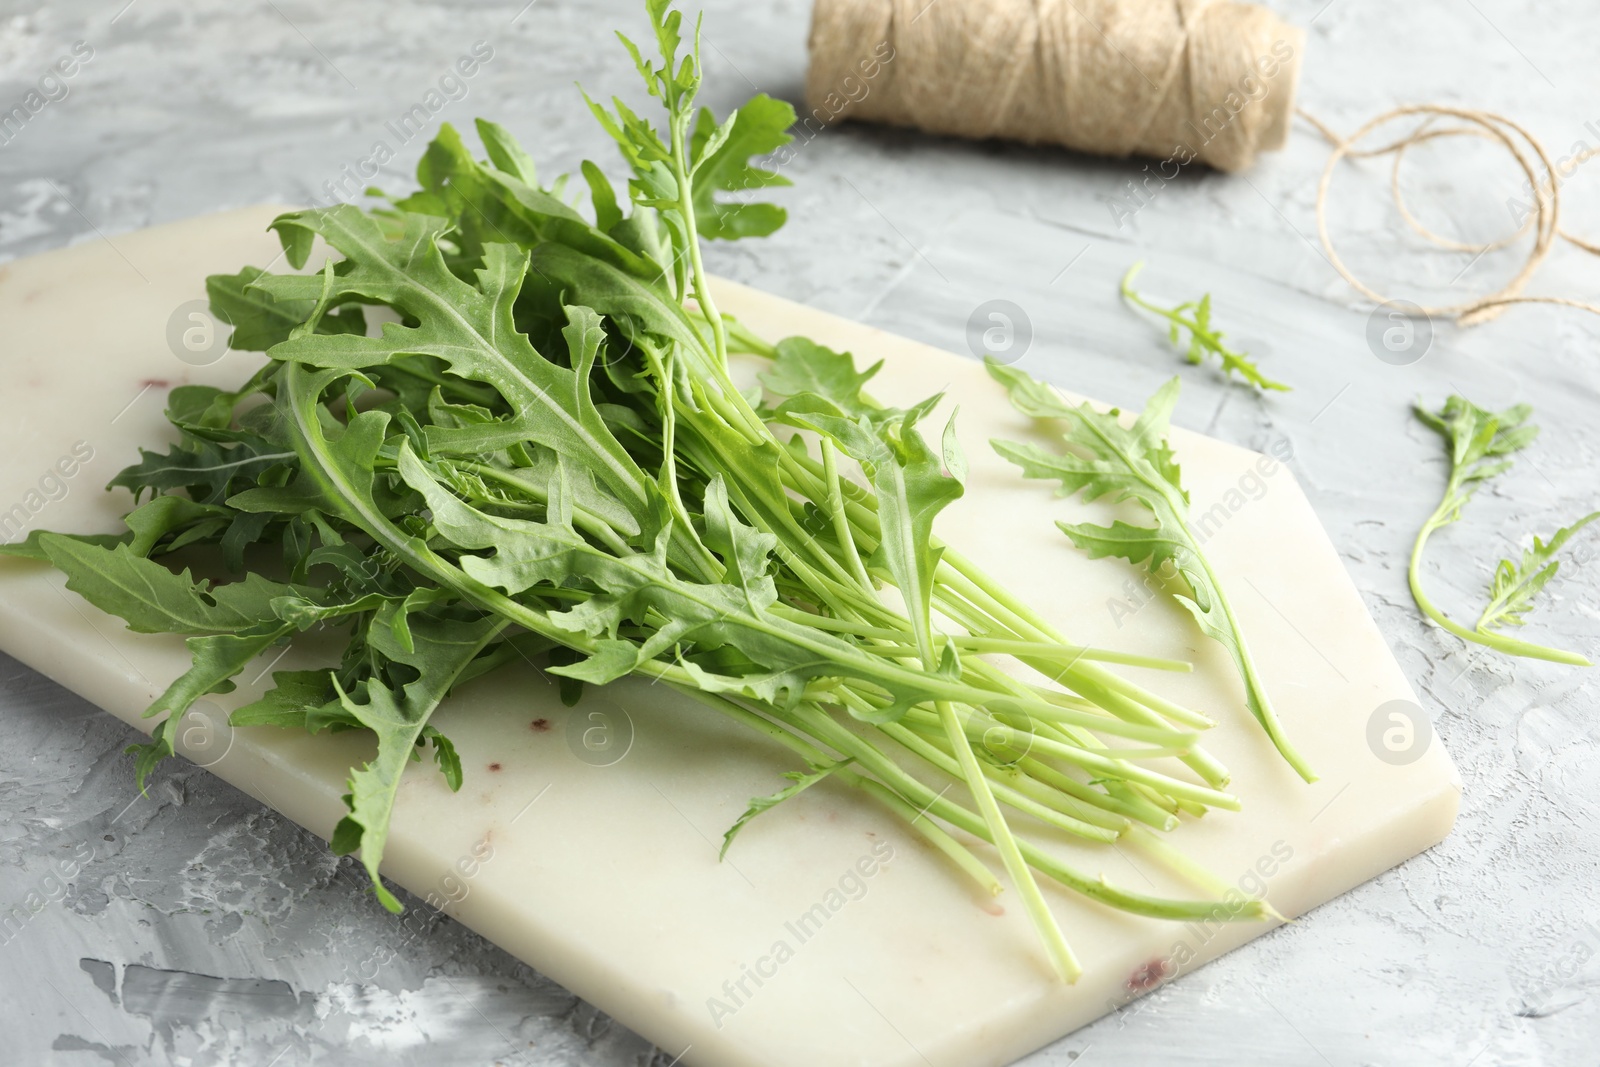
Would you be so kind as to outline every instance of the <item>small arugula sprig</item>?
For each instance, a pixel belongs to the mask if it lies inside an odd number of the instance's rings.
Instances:
[[[1519,561],[1503,560],[1498,564],[1490,586],[1490,600],[1481,613],[1474,628],[1479,632],[1490,632],[1495,626],[1524,625],[1523,615],[1533,607],[1533,601],[1548,582],[1558,573],[1560,564],[1553,558],[1572,536],[1600,517],[1600,511],[1595,511],[1554,533],[1547,543],[1534,534],[1531,548],[1525,549]]]
[[[1225,375],[1239,374],[1244,381],[1263,390],[1290,391],[1292,387],[1266,377],[1247,353],[1231,349],[1223,341],[1224,334],[1211,325],[1211,297],[1208,292],[1197,301],[1190,301],[1168,308],[1149,302],[1132,288],[1133,280],[1144,265],[1142,261],[1132,264],[1122,279],[1120,285],[1121,295],[1132,304],[1160,316],[1168,322],[1168,336],[1174,346],[1182,344],[1182,331],[1188,331],[1189,339],[1185,357],[1190,364],[1200,365],[1208,353],[1218,356]]]
[[[1536,536],[1519,561],[1502,560],[1497,567],[1489,589],[1490,598],[1472,629],[1455,622],[1433,603],[1422,588],[1421,567],[1425,546],[1434,532],[1457,521],[1479,487],[1513,467],[1512,455],[1534,441],[1540,429],[1529,422],[1532,407],[1523,403],[1498,412],[1487,411],[1458,395],[1451,395],[1439,411],[1433,412],[1419,403],[1413,407],[1418,418],[1443,436],[1449,447],[1451,468],[1443,499],[1418,532],[1409,561],[1408,582],[1417,607],[1433,622],[1464,640],[1516,656],[1582,666],[1592,665],[1580,654],[1516,639],[1497,631],[1496,627],[1522,624],[1537,595],[1560,568],[1554,556],[1574,534],[1600,517],[1600,512],[1592,513],[1553,534],[1547,543]]]
[[[1256,668],[1235,613],[1188,520],[1190,499],[1181,482],[1181,471],[1166,440],[1168,423],[1179,393],[1180,379],[1171,379],[1153,395],[1132,427],[1123,427],[1118,409],[1102,413],[1086,404],[1072,405],[1050,386],[992,359],[986,360],[990,375],[1006,387],[1013,406],[1025,415],[1059,425],[1066,451],[1053,453],[1035,445],[993,439],[990,444],[1003,457],[1020,467],[1024,477],[1059,480],[1063,496],[1081,492],[1086,500],[1134,501],[1149,511],[1155,520],[1154,526],[1133,525],[1117,520],[1110,526],[1057,522],[1061,530],[1093,559],[1113,555],[1144,566],[1157,577],[1181,575],[1190,592],[1174,598],[1192,614],[1202,631],[1226,649],[1244,683],[1247,706],[1287,762],[1308,783],[1318,777],[1285,737]]]

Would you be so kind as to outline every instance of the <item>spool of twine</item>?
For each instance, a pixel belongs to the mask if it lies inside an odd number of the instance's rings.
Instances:
[[[1059,145],[1106,156],[1144,155],[1185,165],[1196,160],[1228,172],[1247,168],[1262,150],[1282,148],[1289,131],[1304,35],[1266,9],[1228,0],[814,0],[804,124],[814,131],[842,120],[878,122],[969,138],[1000,138]]]

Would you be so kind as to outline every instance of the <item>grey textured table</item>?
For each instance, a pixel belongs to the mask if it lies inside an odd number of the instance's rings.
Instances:
[[[711,269],[779,294],[960,351],[971,311],[990,298],[1015,301],[1032,321],[1031,370],[1104,400],[1136,404],[1175,370],[1186,380],[1177,422],[1257,448],[1288,437],[1298,475],[1466,779],[1460,824],[1443,846],[1031,1057],[1025,1063],[1573,1064],[1600,1056],[1600,909],[1594,891],[1600,854],[1594,672],[1474,655],[1418,618],[1404,585],[1406,551],[1443,482],[1440,442],[1408,416],[1409,401],[1460,391],[1489,405],[1529,399],[1546,431],[1509,479],[1438,540],[1428,578],[1449,610],[1468,614],[1495,559],[1600,502],[1596,319],[1554,308],[1519,309],[1470,332],[1440,324],[1422,361],[1393,367],[1368,350],[1368,314],[1316,247],[1312,203],[1326,147],[1300,123],[1288,147],[1241,177],[1185,172],[1129,217],[1111,206],[1145,165],[863,128],[828,129],[791,163],[790,227],[771,240],[710,249]],[[447,918],[388,960],[391,920],[323,843],[201,771],[175,763],[139,799],[123,749],[132,731],[32,672],[0,656],[0,911],[41,893],[47,905],[0,938],[5,1063],[667,1064],[673,1059]],[[430,124],[491,115],[521,135],[549,174],[591,157],[616,174],[612,151],[571,87],[630,88],[634,74],[609,32],[643,22],[634,0],[460,4],[69,0],[41,5],[0,3],[0,105],[7,109],[81,39],[93,56],[0,152],[0,257],[9,258],[233,206],[317,198],[480,40],[494,55]],[[1512,113],[1565,155],[1577,140],[1600,146],[1593,39],[1600,17],[1589,4],[1497,0],[1431,5],[1281,0],[1273,6],[1309,31],[1301,103],[1342,130],[1396,103],[1437,99]],[[1461,295],[1509,275],[1510,260],[1427,248],[1384,207],[1382,165],[1341,174],[1340,249],[1376,279],[1422,279],[1432,292]],[[796,100],[803,77],[806,2],[720,3],[708,13],[709,100],[722,111],[759,88]],[[1296,390],[1264,399],[1181,363],[1154,327],[1115,299],[1116,278],[1143,257],[1147,291],[1175,299],[1213,292],[1219,320]],[[1407,182],[1432,226],[1470,241],[1505,233],[1519,175],[1482,146],[1458,142],[1419,149]],[[1600,537],[1588,536],[1529,627],[1530,636],[1600,653]],[[1600,163],[1586,164],[1563,187],[1565,225],[1600,234]],[[1530,291],[1592,295],[1600,264],[1560,248]],[[401,190],[424,140],[415,138],[376,180]],[[70,886],[51,880],[50,858],[86,856]]]

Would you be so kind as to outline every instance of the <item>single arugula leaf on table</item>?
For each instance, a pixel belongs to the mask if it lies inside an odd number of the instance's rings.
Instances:
[[[1102,413],[1088,405],[1070,405],[1055,389],[1020,370],[987,360],[990,375],[1005,386],[1014,408],[1035,419],[1053,420],[1061,429],[1065,452],[1050,452],[1036,445],[997,440],[990,442],[1000,455],[1018,466],[1025,477],[1060,481],[1062,495],[1081,493],[1085,500],[1133,501],[1148,511],[1156,522],[1150,527],[1115,521],[1110,525],[1056,523],[1069,538],[1092,558],[1115,556],[1146,567],[1155,576],[1174,569],[1189,587],[1189,596],[1175,595],[1205,633],[1225,648],[1244,684],[1246,704],[1282,756],[1306,782],[1316,781],[1316,775],[1287,739],[1263,685],[1236,615],[1188,520],[1190,502],[1181,480],[1181,471],[1165,438],[1180,382],[1172,378],[1153,395],[1132,427],[1123,427],[1118,410]]]
[[[1554,557],[1573,536],[1600,517],[1600,511],[1595,511],[1554,532],[1547,543],[1534,534],[1531,547],[1524,550],[1519,561],[1502,560],[1497,567],[1489,589],[1490,600],[1484,607],[1474,628],[1480,632],[1488,632],[1499,626],[1524,625],[1523,615],[1532,609],[1537,595],[1558,572],[1560,564]]]
[[[1435,532],[1460,520],[1463,510],[1481,486],[1512,468],[1514,454],[1528,446],[1537,436],[1540,428],[1530,423],[1531,407],[1522,403],[1496,413],[1480,407],[1458,395],[1451,395],[1437,412],[1416,403],[1413,410],[1419,419],[1443,437],[1449,449],[1450,470],[1442,500],[1417,533],[1409,561],[1408,584],[1418,608],[1433,622],[1464,640],[1512,655],[1580,666],[1592,665],[1580,654],[1513,638],[1495,630],[1497,626],[1520,625],[1537,595],[1560,567],[1553,557],[1572,536],[1600,515],[1593,513],[1556,532],[1547,543],[1536,539],[1518,562],[1503,559],[1497,567],[1489,590],[1490,598],[1473,629],[1450,619],[1428,596],[1422,586],[1421,571],[1425,546]]]
[[[1211,320],[1211,295],[1206,293],[1197,301],[1187,301],[1170,308],[1158,305],[1144,298],[1132,288],[1133,280],[1144,265],[1138,261],[1127,270],[1120,284],[1121,295],[1131,304],[1158,315],[1168,323],[1169,341],[1176,346],[1181,345],[1183,331],[1189,333],[1185,359],[1191,364],[1200,365],[1208,354],[1217,356],[1225,376],[1229,378],[1236,373],[1247,383],[1267,391],[1289,391],[1292,387],[1267,377],[1247,353],[1230,348],[1223,342],[1224,334],[1213,326]]]

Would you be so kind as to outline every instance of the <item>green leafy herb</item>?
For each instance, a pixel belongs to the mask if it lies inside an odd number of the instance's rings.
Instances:
[[[793,783],[769,796],[753,798],[748,809],[730,827],[725,833],[722,847],[719,852],[719,858],[725,857],[737,834],[756,816],[799,794],[848,764],[851,760],[847,759],[838,763],[831,763],[808,772],[786,772],[784,776]]]
[[[1247,353],[1229,348],[1224,342],[1224,334],[1211,325],[1211,295],[1206,293],[1197,301],[1184,302],[1169,308],[1148,301],[1132,288],[1132,283],[1144,263],[1136,262],[1127,271],[1120,283],[1121,294],[1129,303],[1153,313],[1167,321],[1169,341],[1176,346],[1181,345],[1183,332],[1187,331],[1188,341],[1185,357],[1190,364],[1200,365],[1208,354],[1217,356],[1225,376],[1231,377],[1235,372],[1247,383],[1263,390],[1289,391],[1292,387],[1266,377]]]
[[[40,535],[6,551],[56,564],[73,590],[139,631],[186,634],[194,664],[149,710],[163,719],[137,761],[140,780],[167,754],[187,708],[303,633],[343,652],[323,669],[275,672],[272,689],[234,711],[235,725],[365,732],[373,754],[353,769],[334,850],[359,853],[385,906],[400,907],[378,873],[403,773],[429,749],[448,786],[461,786],[461,762],[433,715],[452,690],[509,662],[542,656],[565,702],[630,673],[663,683],[784,746],[804,765],[786,789],[757,800],[728,833],[822,779],[870,794],[988,892],[998,884],[978,856],[940,824],[993,843],[1062,977],[1079,971],[1035,878],[1130,912],[1179,920],[1269,917],[1260,901],[1160,898],[1121,889],[1073,867],[1033,839],[1036,823],[1103,845],[1139,822],[1168,831],[1181,813],[1237,808],[1225,771],[1197,743],[1209,720],[1113,673],[1107,663],[1170,671],[1186,663],[1077,645],[934,534],[938,512],[963,493],[966,465],[950,418],[935,449],[921,432],[939,397],[903,409],[882,406],[861,391],[876,369],[800,337],[768,342],[717,312],[700,241],[768,234],[784,221],[783,209],[741,195],[786,183],[759,157],[787,143],[792,108],[761,96],[720,122],[698,105],[700,49],[667,0],[648,0],[659,60],[623,39],[665,120],[655,126],[618,99],[589,105],[632,173],[622,196],[593,162],[544,187],[531,158],[501,126],[477,122],[486,160],[444,125],[417,167],[420,190],[368,212],[349,205],[287,213],[273,224],[292,269],[303,270],[319,237],[333,257],[314,275],[246,269],[209,280],[215,314],[234,325],[233,348],[267,350],[265,365],[234,391],[194,386],[174,390],[167,411],[173,438],[112,481],[139,502],[116,538]],[[1034,737],[1029,758],[1006,763],[973,745],[998,730]],[[729,348],[771,359],[760,388],[733,380]],[[1037,674],[1027,679],[993,661],[1003,655]],[[166,565],[180,547],[193,572]],[[1187,770],[1151,764],[1174,754]]]
[[[1572,536],[1600,517],[1600,511],[1595,511],[1556,531],[1546,543],[1536,535],[1532,539],[1532,547],[1524,550],[1519,561],[1503,560],[1498,564],[1489,591],[1490,597],[1474,628],[1483,633],[1505,625],[1524,625],[1523,615],[1532,608],[1537,595],[1558,572],[1560,564],[1553,558]]]
[[[1473,629],[1455,622],[1433,603],[1422,588],[1421,569],[1425,546],[1434,532],[1459,520],[1464,508],[1481,485],[1512,468],[1512,455],[1532,442],[1540,430],[1528,421],[1532,412],[1526,403],[1497,412],[1488,411],[1455,394],[1436,413],[1419,404],[1413,409],[1419,419],[1442,435],[1448,445],[1451,465],[1443,499],[1418,532],[1410,558],[1407,577],[1414,600],[1425,615],[1448,632],[1468,641],[1512,655],[1583,666],[1591,665],[1583,655],[1512,638],[1497,631],[1497,627],[1522,624],[1537,595],[1560,568],[1553,557],[1573,535],[1600,516],[1598,511],[1556,532],[1547,543],[1536,537],[1517,563],[1506,559],[1498,564],[1489,591],[1490,598]]]
[[[1061,427],[1065,452],[1051,452],[1037,446],[998,440],[990,442],[999,454],[1021,468],[1024,477],[1059,480],[1063,496],[1081,493],[1086,500],[1135,501],[1155,519],[1153,526],[1132,525],[1118,520],[1109,525],[1057,523],[1064,533],[1093,559],[1113,555],[1144,566],[1154,576],[1177,575],[1188,586],[1189,594],[1175,597],[1190,612],[1204,633],[1226,648],[1244,683],[1247,706],[1287,762],[1309,783],[1317,777],[1286,739],[1258,673],[1235,614],[1188,521],[1189,498],[1181,483],[1181,471],[1166,441],[1168,423],[1179,392],[1179,379],[1173,378],[1154,394],[1132,427],[1123,427],[1119,411],[1100,412],[1087,405],[1072,405],[1048,385],[991,359],[987,365],[992,376],[1006,387],[1014,407],[1031,418],[1053,420]]]

